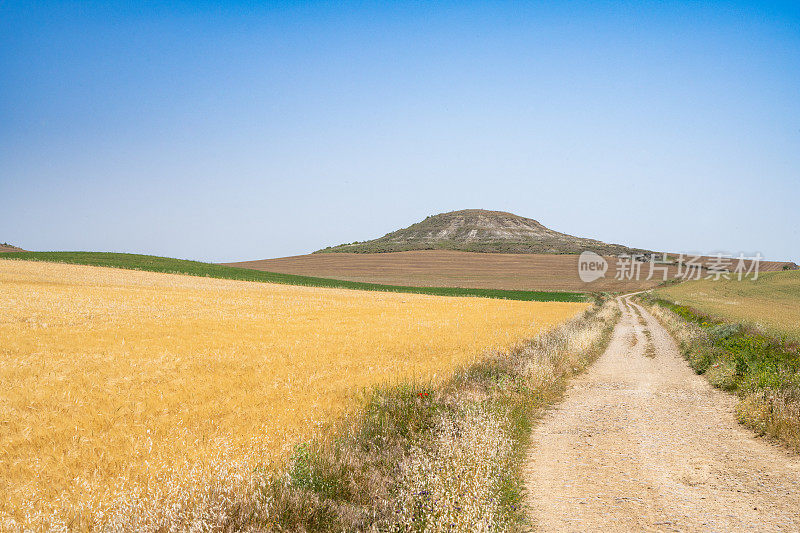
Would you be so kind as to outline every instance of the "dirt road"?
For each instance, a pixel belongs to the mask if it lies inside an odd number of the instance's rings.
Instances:
[[[737,424],[734,414],[735,398],[710,386],[704,378],[693,373],[679,353],[673,339],[645,309],[620,300],[623,314],[609,347],[588,372],[575,380],[564,401],[548,414],[535,431],[526,472],[527,494],[535,529],[543,531],[800,531],[800,458],[757,437]],[[647,326],[641,325],[633,310],[636,306],[642,314]],[[652,342],[644,334],[645,328],[651,332]]]

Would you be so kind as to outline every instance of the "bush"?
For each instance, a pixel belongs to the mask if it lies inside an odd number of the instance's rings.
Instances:
[[[740,398],[737,414],[740,421],[760,434],[770,435],[800,452],[800,366],[800,352],[797,345],[774,338],[754,329],[737,324],[725,323],[720,320],[687,307],[661,299],[643,298],[654,314],[677,339],[681,351],[697,374],[705,374],[712,384],[724,390],[736,392]]]

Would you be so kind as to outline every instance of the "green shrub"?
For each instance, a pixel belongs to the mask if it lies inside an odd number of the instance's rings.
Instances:
[[[705,374],[712,384],[725,390],[736,392],[741,399],[738,414],[739,420],[758,432],[778,438],[800,451],[800,393],[800,351],[796,344],[772,337],[752,328],[725,322],[687,307],[666,300],[645,297],[644,302],[667,309],[683,320],[666,324],[679,339],[679,348],[697,374]],[[681,334],[687,329],[693,330],[693,335]]]

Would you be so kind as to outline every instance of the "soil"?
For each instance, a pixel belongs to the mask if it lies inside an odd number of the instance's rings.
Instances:
[[[275,272],[395,285],[428,286],[555,291],[596,292],[630,292],[656,287],[662,280],[659,276],[647,281],[649,264],[641,265],[640,279],[616,280],[616,257],[607,257],[608,269],[603,278],[587,283],[581,281],[578,272],[579,256],[567,254],[522,254],[480,253],[444,250],[421,250],[401,252],[368,254],[356,253],[315,254],[226,264],[239,267]],[[669,266],[669,276],[673,276],[677,267]]]

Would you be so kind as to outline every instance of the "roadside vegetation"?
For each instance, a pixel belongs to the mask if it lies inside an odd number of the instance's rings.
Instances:
[[[2,254],[1,259],[10,259],[64,263],[147,271],[236,280],[272,283],[303,286],[404,293],[425,294],[438,296],[475,297],[529,301],[581,302],[586,300],[586,294],[573,292],[510,290],[482,288],[426,287],[377,284],[261,271],[209,263],[147,255],[103,252],[10,252]]]
[[[363,531],[426,532],[455,531],[512,531],[527,527],[522,497],[521,470],[533,422],[542,408],[560,398],[568,378],[586,367],[606,347],[620,312],[615,302],[591,308],[570,321],[511,351],[491,354],[485,359],[461,370],[440,385],[411,382],[368,390],[363,408],[339,420],[323,437],[297,446],[285,471],[276,474],[255,470],[236,492],[217,485],[205,495],[194,509],[143,509],[114,517],[113,526],[120,529],[151,530],[193,529],[200,530],[246,530],[266,527],[281,531]]]
[[[656,356],[656,352],[651,331],[647,326],[647,322],[640,310],[636,305],[628,305],[629,309],[636,315],[638,323],[641,327],[646,340],[644,355],[652,358]],[[634,339],[636,339],[636,335],[634,332]],[[627,299],[625,299],[627,305]]]
[[[639,297],[675,338],[682,353],[696,372],[707,377],[714,386],[736,394],[740,399],[737,409],[738,420],[759,434],[775,438],[800,453],[800,349],[796,342],[772,336],[751,326],[726,321],[693,308],[649,295]]]

